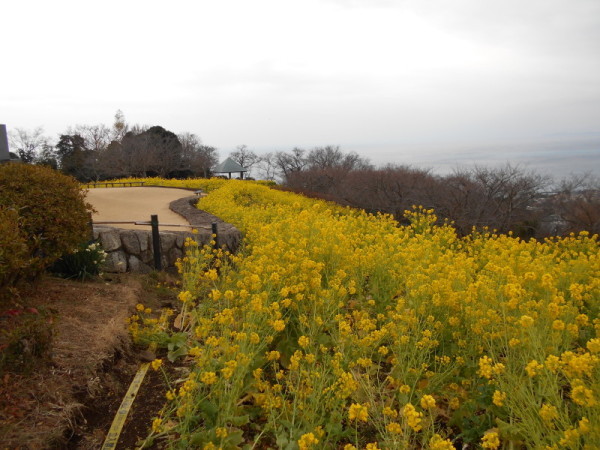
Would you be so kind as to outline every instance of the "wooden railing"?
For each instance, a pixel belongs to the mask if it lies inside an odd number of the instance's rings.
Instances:
[[[143,187],[146,181],[128,181],[126,182],[93,182],[83,183],[88,187],[108,187],[123,186],[121,187],[130,186],[128,187],[138,186]]]

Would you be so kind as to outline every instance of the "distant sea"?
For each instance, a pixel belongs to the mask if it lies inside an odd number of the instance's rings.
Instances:
[[[497,167],[509,163],[527,170],[531,170],[557,178],[562,178],[574,174],[580,174],[588,171],[600,177],[600,147],[596,149],[560,151],[527,151],[521,152],[515,151],[492,153],[459,153],[453,156],[445,155],[441,156],[429,155],[425,158],[421,158],[413,163],[416,167],[430,167],[434,172],[442,174],[451,172],[458,167],[480,166]]]
[[[464,168],[476,166],[497,167],[508,163],[545,175],[549,175],[558,180],[573,174],[580,174],[589,172],[600,178],[600,138],[594,138],[589,140],[574,140],[570,143],[563,140],[545,142],[502,145],[489,145],[457,147],[419,148],[394,151],[373,152],[372,159],[373,164],[380,165],[389,162],[401,165],[406,164],[414,167],[431,169],[434,173],[443,174],[450,173],[460,167]]]

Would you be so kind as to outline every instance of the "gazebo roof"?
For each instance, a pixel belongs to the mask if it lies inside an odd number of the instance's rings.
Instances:
[[[213,172],[218,173],[225,173],[244,172],[249,171],[243,167],[229,157],[223,161],[223,162],[216,166]]]

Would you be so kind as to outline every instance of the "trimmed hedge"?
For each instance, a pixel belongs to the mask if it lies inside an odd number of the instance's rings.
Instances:
[[[16,209],[0,205],[0,289],[13,284],[21,271],[28,265],[28,248],[24,238],[21,233],[19,227],[19,216]]]
[[[92,208],[85,200],[85,192],[74,178],[62,174],[48,167],[9,163],[0,165],[0,245],[3,249],[0,253],[0,288],[14,285],[24,279],[35,279],[51,264],[64,254],[71,252],[88,239],[90,215]]]

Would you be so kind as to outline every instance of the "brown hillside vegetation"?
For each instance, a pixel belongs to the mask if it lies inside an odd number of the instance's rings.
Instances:
[[[49,312],[49,326],[53,329],[50,353],[44,358],[35,359],[33,365],[21,370],[7,371],[0,376],[0,434],[3,448],[33,449],[50,448],[100,448],[113,417],[132,378],[140,364],[139,352],[131,348],[126,319],[134,312],[136,303],[143,302],[147,307],[158,308],[169,304],[173,296],[170,289],[156,288],[160,280],[162,285],[175,284],[166,274],[142,276],[127,274],[84,283],[48,277],[21,293],[18,302],[24,307]],[[4,315],[1,326],[8,329],[16,318]]]

